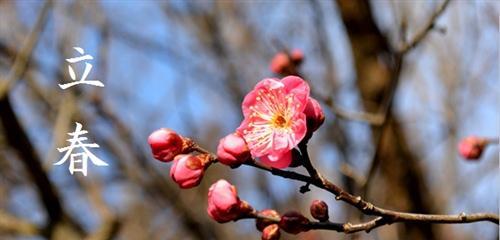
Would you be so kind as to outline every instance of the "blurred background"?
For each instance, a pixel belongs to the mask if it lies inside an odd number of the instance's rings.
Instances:
[[[0,7],[0,239],[261,239],[251,220],[217,224],[206,213],[208,187],[219,178],[226,178],[237,187],[241,197],[258,209],[297,210],[309,217],[309,204],[316,198],[329,203],[331,221],[356,223],[370,218],[347,204],[335,201],[332,195],[317,189],[304,194],[299,193],[300,184],[245,166],[233,170],[219,165],[210,167],[199,187],[181,191],[168,175],[170,165],[153,160],[146,137],[157,128],[168,127],[214,151],[220,138],[233,131],[242,119],[240,104],[244,96],[260,79],[277,76],[268,69],[273,55],[285,49],[302,49],[305,59],[299,70],[313,90],[313,96],[321,101],[327,120],[309,143],[313,162],[328,179],[382,207],[409,212],[450,214],[499,211],[499,146],[489,147],[479,161],[466,161],[457,154],[457,142],[466,135],[498,137],[500,128],[499,101],[499,1],[450,1],[422,40],[398,58],[392,52],[403,43],[415,39],[442,5],[442,1],[351,1],[345,0],[279,1],[275,0],[233,1],[56,1],[2,0]],[[346,235],[328,231],[312,231],[295,235],[283,234],[281,239],[498,239],[498,225],[483,222],[463,225],[396,224],[381,227],[369,233]],[[56,149],[67,145],[68,133],[74,131],[76,121],[82,123],[90,142],[101,146],[90,151],[108,163],[109,167],[98,167],[89,163],[88,176],[69,174],[67,162],[60,166],[52,165],[63,156]],[[88,78],[103,81],[105,88],[79,84],[63,91],[57,85],[71,81],[65,59],[81,55],[74,50],[76,45],[95,58],[89,61],[93,66]],[[368,122],[351,113],[380,113]]]

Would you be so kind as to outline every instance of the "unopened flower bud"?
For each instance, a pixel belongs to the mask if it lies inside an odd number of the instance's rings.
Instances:
[[[289,211],[282,216],[278,226],[286,232],[293,234],[297,234],[301,232],[307,231],[309,230],[308,228],[309,220],[301,214],[295,211]]]
[[[271,224],[264,228],[262,232],[262,235],[261,239],[264,240],[279,240],[280,236],[280,232],[279,227],[277,224]]]
[[[208,196],[208,203],[207,212],[211,218],[220,223],[224,223],[229,221],[236,220],[242,216],[253,210],[249,204],[239,199],[236,188],[225,180],[222,179],[211,185],[209,189]]]
[[[182,153],[186,149],[186,144],[183,138],[178,134],[174,131],[166,128],[161,129],[157,130],[150,134],[148,138],[148,142],[151,148],[152,153],[154,157],[158,160],[165,162],[173,161],[174,157]]]
[[[310,212],[313,218],[314,218],[322,222],[328,221],[329,217],[328,212],[328,206],[324,201],[318,200],[314,200],[311,205],[310,208]]]
[[[304,56],[303,52],[299,49],[293,49],[291,53],[290,52],[290,57],[293,62],[297,65],[301,64],[304,58]]]
[[[458,148],[460,155],[466,159],[473,160],[479,159],[484,149],[487,145],[489,141],[485,138],[473,136],[468,136],[460,141]]]
[[[170,170],[170,177],[182,188],[191,188],[197,186],[201,182],[207,162],[204,157],[200,156],[186,155],[182,154],[176,156]]]
[[[289,68],[291,63],[289,56],[284,52],[278,52],[273,58],[271,61],[270,66],[271,71],[278,74],[282,74],[286,72],[287,68]]]
[[[306,116],[307,125],[307,129],[308,133],[311,133],[315,131],[322,125],[325,120],[325,116],[322,109],[320,104],[314,98],[310,97],[306,106],[304,113]]]
[[[276,222],[267,219],[261,218],[257,218],[256,221],[256,227],[259,231],[263,231],[264,228],[269,225],[274,223]],[[280,214],[276,211],[272,209],[264,209],[266,210],[259,211],[259,213],[258,214],[266,217],[270,217],[280,219]]]
[[[217,148],[217,157],[219,162],[223,164],[228,165],[233,167],[238,166],[250,158],[250,151],[244,139],[237,133],[232,133],[221,139]]]

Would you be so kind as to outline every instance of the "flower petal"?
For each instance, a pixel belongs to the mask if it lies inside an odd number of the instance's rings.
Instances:
[[[257,102],[257,97],[260,89],[261,90],[271,90],[284,87],[284,84],[279,81],[278,79],[271,78],[267,78],[262,80],[255,86],[253,90],[246,95],[242,103],[242,108],[243,114],[245,118],[249,117],[252,112],[250,109],[250,106],[255,106]]]
[[[295,135],[292,131],[292,133],[288,133],[279,131],[276,131],[273,135],[273,140],[272,153],[280,153],[288,151],[294,147],[294,139]]]
[[[299,144],[299,143],[305,136],[307,131],[307,127],[306,116],[304,113],[301,113],[297,115],[295,119],[293,119],[292,126],[292,131],[294,134],[292,145],[294,147]]]
[[[260,157],[260,161],[265,165],[280,169],[285,168],[289,166],[292,160],[292,151],[288,151],[279,155],[275,155],[271,154]]]
[[[307,82],[302,79],[302,78],[295,76],[287,76],[280,81],[285,85],[284,89],[287,94],[293,94],[294,98],[294,103],[299,105],[297,111],[302,112],[307,104],[308,98],[309,98],[310,88]]]

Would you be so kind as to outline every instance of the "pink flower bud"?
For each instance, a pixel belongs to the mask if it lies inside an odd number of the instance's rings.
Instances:
[[[290,60],[287,54],[283,52],[278,52],[273,58],[271,61],[270,66],[271,71],[278,74],[283,74],[286,70],[286,69],[290,67]]]
[[[303,62],[304,56],[303,52],[299,49],[293,49],[291,53],[290,52],[290,57],[292,61],[296,64],[299,64]]]
[[[257,218],[256,221],[256,227],[259,231],[263,231],[263,230],[265,227],[274,223],[273,221],[267,219]],[[280,219],[280,214],[276,211],[272,209],[264,209],[266,210],[259,211],[259,215],[265,216],[267,217],[271,217],[275,218]]]
[[[307,231],[309,230],[308,228],[309,220],[301,214],[297,212],[293,211],[289,211],[282,216],[278,226],[286,232],[293,234],[297,234],[301,232]]]
[[[280,236],[280,232],[279,227],[277,224],[271,224],[263,229],[261,239],[264,240],[279,240]]]
[[[244,139],[240,135],[236,133],[232,133],[221,139],[217,148],[217,155],[219,162],[226,165],[233,166],[237,166],[241,164],[250,158],[250,151]]]
[[[462,139],[459,144],[458,148],[460,155],[466,159],[472,160],[479,159],[484,149],[488,143],[488,140],[485,138],[473,136],[469,136],[467,137]]]
[[[184,142],[181,136],[172,130],[165,128],[157,130],[150,134],[148,138],[148,142],[151,148],[154,158],[161,161],[166,162],[172,161],[176,155],[182,153],[183,149]]]
[[[209,188],[208,197],[208,205],[207,212],[211,218],[220,223],[224,223],[229,221],[236,220],[241,216],[249,211],[254,210],[245,202],[240,200],[237,194],[237,191],[235,187],[225,180],[221,179],[216,182]]]
[[[176,156],[170,170],[170,177],[182,188],[191,188],[197,186],[201,182],[204,172],[206,160],[199,156],[187,155],[182,154]]]
[[[311,205],[310,208],[310,212],[313,217],[314,218],[322,222],[328,221],[329,217],[328,212],[328,206],[324,201],[318,200],[314,200]]]
[[[308,132],[311,133],[315,131],[322,125],[325,120],[325,117],[322,109],[320,104],[314,98],[310,97],[306,106],[304,113],[306,115],[307,127]]]

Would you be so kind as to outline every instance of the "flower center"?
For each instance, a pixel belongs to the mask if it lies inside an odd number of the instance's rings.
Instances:
[[[278,115],[274,117],[273,121],[272,121],[274,126],[278,128],[285,128],[287,124],[286,124],[287,122],[285,118],[282,115]]]

